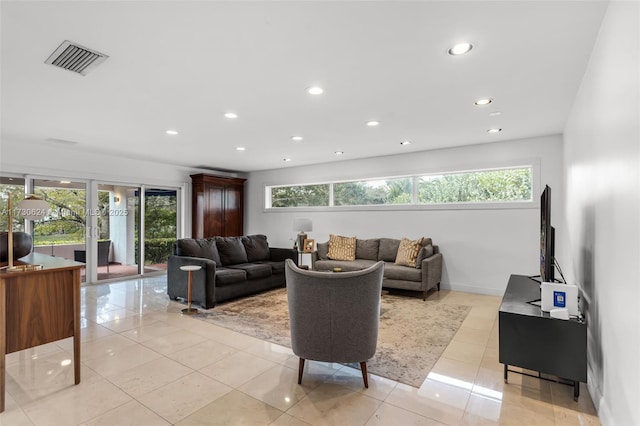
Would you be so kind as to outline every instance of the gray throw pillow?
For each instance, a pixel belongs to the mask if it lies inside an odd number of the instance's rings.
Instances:
[[[325,243],[317,243],[316,245],[316,249],[318,257],[321,260],[327,260],[328,258],[328,242],[323,242]]]
[[[400,244],[400,240],[396,239],[380,238],[378,256],[378,260],[389,262],[394,262],[397,256],[397,252]]]
[[[378,261],[379,239],[369,239],[365,240],[357,239],[356,242],[356,258],[359,259],[371,260]]]
[[[419,252],[416,261],[416,268],[421,269],[421,265],[423,260],[433,256],[434,252],[434,250],[432,244],[428,244],[427,246],[423,246]]]
[[[174,254],[181,256],[196,257],[209,259],[214,261],[219,266],[221,261],[214,238],[200,239],[185,238],[177,240],[174,244]]]
[[[270,255],[269,246],[265,235],[257,234],[259,235],[253,235],[242,237],[242,242],[244,246],[246,253],[248,262],[266,261],[270,261]]]
[[[246,251],[240,237],[216,237],[216,244],[221,260],[222,266],[234,265],[248,262]]]

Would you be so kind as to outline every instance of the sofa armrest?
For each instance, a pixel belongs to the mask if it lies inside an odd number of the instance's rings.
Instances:
[[[167,292],[170,298],[174,299],[178,297],[186,299],[188,291],[188,272],[180,270],[180,266],[193,265],[201,266],[203,269],[193,272],[193,277],[192,302],[199,304],[204,308],[208,309],[215,306],[215,281],[216,263],[212,260],[204,258],[172,255],[168,257],[167,274]]]
[[[442,272],[442,264],[443,258],[441,253],[437,253],[432,256],[428,258],[423,260],[421,265],[422,273],[422,287],[424,292],[425,292],[432,288],[437,287],[439,291]]]
[[[293,249],[281,248],[275,248],[269,247],[270,255],[270,260],[276,262],[283,262],[287,259],[291,259],[298,266],[298,255],[297,251]]]

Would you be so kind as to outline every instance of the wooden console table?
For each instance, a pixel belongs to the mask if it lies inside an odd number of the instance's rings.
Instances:
[[[499,362],[504,364],[504,381],[508,380],[509,365],[515,366],[539,372],[535,377],[543,379],[539,373],[552,375],[572,381],[574,389],[574,400],[579,398],[579,382],[587,382],[587,323],[577,319],[563,320],[550,317],[549,313],[541,311],[541,307],[528,303],[540,298],[540,283],[521,275],[511,275],[499,311]]]
[[[21,263],[43,265],[43,269],[35,271],[15,272],[0,271],[0,413],[5,410],[5,358],[7,354],[70,337],[74,337],[74,368],[75,384],[79,384],[81,367],[80,357],[80,272],[83,264],[65,259],[33,253],[20,259]]]

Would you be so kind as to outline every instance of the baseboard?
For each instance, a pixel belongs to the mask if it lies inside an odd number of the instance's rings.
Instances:
[[[481,287],[469,285],[453,284],[445,284],[441,284],[441,289],[444,290],[458,291],[462,292],[479,294],[497,296],[504,296],[504,289],[497,289]]]
[[[587,388],[595,407],[601,424],[604,425],[610,425],[615,424],[614,419],[603,395],[595,379],[595,375],[593,373],[591,368],[588,368],[587,375]]]

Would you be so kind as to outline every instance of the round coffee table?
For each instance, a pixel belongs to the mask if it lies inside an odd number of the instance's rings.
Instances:
[[[184,271],[188,271],[188,307],[181,310],[182,314],[187,315],[193,315],[199,313],[198,308],[192,308],[192,277],[193,271],[196,271],[202,269],[202,267],[197,265],[186,265],[179,268]]]

